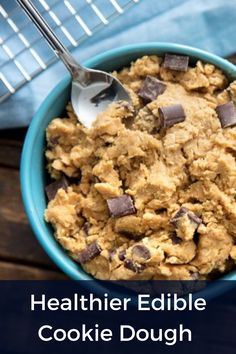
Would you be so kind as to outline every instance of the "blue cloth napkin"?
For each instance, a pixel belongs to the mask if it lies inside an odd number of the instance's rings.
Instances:
[[[227,56],[236,52],[235,29],[236,31],[236,0],[167,0],[163,1],[155,0],[140,0],[139,3],[131,8],[107,27],[102,30],[79,46],[73,53],[80,62],[98,53],[115,47],[132,43],[151,41],[166,41],[190,45],[209,51],[222,56]],[[18,127],[27,126],[41,103],[50,91],[63,77],[67,72],[62,63],[58,62],[27,84],[10,98],[1,104],[0,111],[0,128]]]

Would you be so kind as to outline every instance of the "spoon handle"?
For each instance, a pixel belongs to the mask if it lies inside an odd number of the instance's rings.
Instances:
[[[62,60],[74,79],[75,78],[83,84],[87,81],[87,70],[77,63],[65,46],[61,42],[47,23],[35,7],[30,0],[16,0],[21,7],[36,26],[43,36],[54,51],[57,56]]]

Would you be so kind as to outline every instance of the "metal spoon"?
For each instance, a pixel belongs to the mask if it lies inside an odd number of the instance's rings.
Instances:
[[[29,17],[33,22],[52,48],[57,56],[62,60],[72,76],[71,101],[74,110],[80,122],[89,129],[99,113],[105,110],[109,103],[120,100],[131,101],[129,94],[118,80],[110,74],[99,70],[88,69],[78,64],[67,49],[60,41],[50,27],[45,21],[30,0],[16,0]]]

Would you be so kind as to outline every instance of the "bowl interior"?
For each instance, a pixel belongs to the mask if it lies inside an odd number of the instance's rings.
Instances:
[[[34,118],[28,131],[23,150],[21,165],[21,183],[23,200],[28,217],[33,230],[42,246],[55,263],[68,275],[73,279],[80,280],[87,280],[92,278],[80,268],[80,266],[70,259],[60,245],[55,241],[51,227],[44,220],[44,211],[46,207],[46,200],[44,191],[46,180],[44,152],[45,148],[45,130],[51,120],[56,117],[60,117],[64,111],[70,97],[70,78],[68,76],[52,91],[43,103]],[[121,68],[137,58],[147,54],[155,54],[162,55],[167,52],[171,52],[189,55],[193,63],[198,59],[212,63],[222,69],[231,80],[236,78],[236,67],[223,59],[211,54],[189,47],[165,43],[150,43],[148,44],[138,44],[112,50],[97,56],[85,63],[86,66],[107,71],[117,70]],[[234,271],[223,278],[226,279],[236,280],[236,271]]]

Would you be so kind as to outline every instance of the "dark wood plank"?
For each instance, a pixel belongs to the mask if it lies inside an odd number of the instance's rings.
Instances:
[[[3,280],[64,280],[68,279],[65,275],[59,272],[51,270],[40,269],[40,268],[18,264],[7,262],[0,261],[0,279]]]
[[[27,128],[18,128],[14,129],[8,129],[0,130],[0,140],[4,140],[17,141],[22,143],[24,140],[27,130]]]
[[[20,159],[22,147],[22,143],[17,141],[11,140],[0,139],[0,166],[12,168],[19,169],[20,163]]]
[[[21,199],[19,180],[19,171],[11,169],[0,168],[0,224],[1,228],[0,243],[0,259],[7,259],[19,262],[35,264],[36,265],[55,269],[55,266],[40,246],[37,241],[31,230],[24,211]]]
[[[20,159],[22,147],[26,132],[26,129],[10,129],[6,130],[0,130],[0,166],[2,166],[19,169],[20,165]]]
[[[20,163],[20,157],[24,139],[27,130],[25,129],[11,129],[7,130],[0,130],[0,166],[2,166],[19,169]]]

